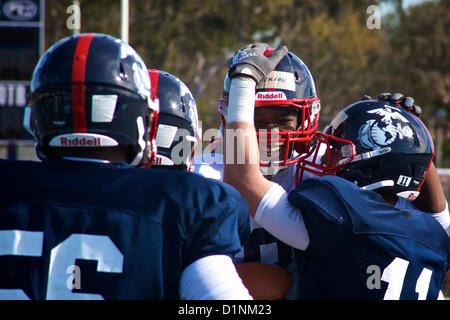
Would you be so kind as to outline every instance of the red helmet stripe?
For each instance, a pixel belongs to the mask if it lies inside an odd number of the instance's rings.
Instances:
[[[73,61],[72,72],[72,116],[74,132],[79,133],[87,132],[86,126],[85,90],[84,86],[86,67],[89,48],[94,35],[95,34],[87,34],[81,36],[78,41],[76,47]]]
[[[155,99],[157,98],[157,92],[159,76],[159,71],[155,69],[151,69],[150,71],[149,69],[149,74],[151,82],[151,88],[152,98]]]

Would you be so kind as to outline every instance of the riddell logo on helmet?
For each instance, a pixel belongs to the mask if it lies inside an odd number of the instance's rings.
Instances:
[[[64,138],[60,138],[60,145],[63,146],[101,146],[101,139],[99,138],[85,138],[87,137],[79,138],[78,137],[73,139],[66,138],[62,137]]]
[[[119,144],[115,140],[109,137],[101,135],[95,134],[68,134],[64,135],[61,135],[54,138],[50,141],[50,146],[61,147],[99,147],[112,146],[116,146]]]
[[[282,92],[265,92],[261,93],[261,92],[256,94],[256,100],[286,100],[286,97],[284,93]]]

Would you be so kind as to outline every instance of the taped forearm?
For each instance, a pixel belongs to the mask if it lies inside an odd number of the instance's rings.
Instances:
[[[309,245],[309,237],[300,211],[289,203],[286,191],[279,184],[273,184],[273,186],[266,192],[259,205],[255,215],[255,221],[275,237],[293,247],[304,251]]]
[[[240,77],[232,79],[230,88],[227,119],[227,123],[238,122],[245,122],[253,124],[254,120],[255,90],[256,83],[252,79]]]

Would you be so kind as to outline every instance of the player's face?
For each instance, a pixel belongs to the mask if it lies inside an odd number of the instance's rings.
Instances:
[[[276,132],[291,131],[296,130],[297,126],[297,113],[288,107],[272,107],[259,107],[255,108],[254,121],[255,128],[259,137],[259,144],[261,160],[269,160],[273,161],[280,160],[284,154],[284,143],[280,137]]]
[[[254,121],[255,127],[257,131],[265,129],[266,130],[291,131],[296,130],[297,126],[297,113],[288,107],[282,107],[279,106],[275,107],[259,107],[255,108]]]

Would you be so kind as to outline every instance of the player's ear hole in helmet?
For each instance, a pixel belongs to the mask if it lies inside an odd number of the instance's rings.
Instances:
[[[159,109],[158,101],[152,99],[150,92],[151,86],[146,65],[133,48],[120,40],[111,36],[102,34],[81,34],[62,39],[52,46],[40,59],[34,70],[31,85],[29,126],[36,140],[36,154],[42,161],[54,158],[74,157],[100,159],[114,161],[121,160],[137,166],[147,164],[154,157],[155,151],[156,123]]]

